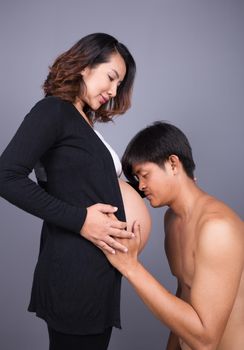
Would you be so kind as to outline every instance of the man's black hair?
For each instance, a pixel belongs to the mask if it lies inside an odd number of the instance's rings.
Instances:
[[[156,122],[137,133],[129,143],[122,157],[122,162],[123,172],[130,182],[135,183],[135,178],[133,174],[133,165],[147,162],[151,162],[163,167],[165,162],[168,160],[171,155],[177,155],[187,175],[192,179],[194,179],[194,174],[195,164],[193,159],[191,146],[187,138],[181,130],[174,125],[164,122],[157,121]]]

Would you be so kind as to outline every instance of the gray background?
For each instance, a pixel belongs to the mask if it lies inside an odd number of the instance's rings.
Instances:
[[[92,32],[101,31],[110,33],[126,44],[134,55],[138,68],[133,99],[133,106],[127,114],[116,119],[115,124],[102,125],[98,128],[121,156],[127,143],[138,130],[155,120],[163,119],[173,122],[185,131],[192,144],[196,163],[198,183],[202,188],[228,203],[244,220],[244,193],[243,138],[244,124],[243,120],[244,104],[244,0],[192,0],[110,1],[102,0],[84,1],[72,0],[68,1],[2,0],[0,4],[0,45],[1,93],[0,152],[4,149],[25,115],[36,101],[42,97],[41,85],[47,74],[47,68],[60,53],[67,49],[81,37]],[[38,253],[41,221],[7,203],[1,199],[0,288],[0,350],[43,350],[49,348],[45,323],[26,311],[29,300],[32,276]],[[135,294],[132,288],[124,280],[122,292],[122,312],[123,330],[114,330],[109,350],[135,349],[146,350],[164,349],[168,332],[167,328],[154,318]],[[169,271],[163,250],[162,209],[150,210],[153,218],[153,228],[150,241],[141,256],[142,263],[170,290],[174,292],[175,282]]]

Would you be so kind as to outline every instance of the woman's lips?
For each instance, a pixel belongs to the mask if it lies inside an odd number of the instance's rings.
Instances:
[[[99,99],[100,103],[104,104],[109,101],[108,100],[108,99],[102,95],[99,95]]]

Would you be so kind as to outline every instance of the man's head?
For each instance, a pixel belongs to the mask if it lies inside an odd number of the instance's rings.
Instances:
[[[186,137],[183,132],[173,125],[163,122],[155,122],[155,123],[140,131],[129,143],[122,158],[122,165],[125,176],[132,182],[139,181],[139,187],[145,194],[150,201],[152,206],[157,207],[164,205],[169,205],[173,198],[176,189],[179,184],[179,180],[183,178],[194,179],[194,173],[195,165],[193,160],[191,147]]]

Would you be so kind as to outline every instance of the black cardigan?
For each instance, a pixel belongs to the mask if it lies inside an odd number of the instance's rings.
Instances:
[[[72,334],[89,334],[101,332],[107,327],[112,326],[120,327],[120,293],[121,275],[111,266],[102,252],[94,245],[82,237],[79,233],[86,217],[86,208],[96,203],[104,203],[113,205],[118,207],[117,218],[125,222],[125,216],[122,199],[112,158],[106,147],[93,130],[81,116],[72,104],[55,97],[47,97],[37,103],[26,117],[10,143],[0,158],[0,194],[10,202],[24,210],[44,220],[41,236],[40,252],[35,271],[29,311],[34,311],[40,317],[46,320],[50,327],[62,332]],[[32,180],[28,176],[37,163],[41,163],[44,167],[47,176],[45,190]]]

